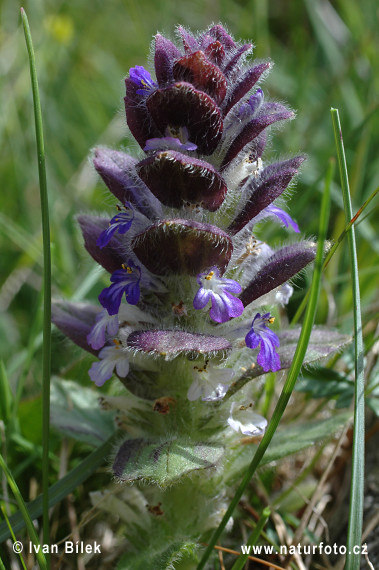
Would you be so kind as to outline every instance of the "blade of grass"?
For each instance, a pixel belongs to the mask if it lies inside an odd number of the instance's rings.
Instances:
[[[114,434],[107,441],[94,451],[76,467],[65,476],[50,487],[49,492],[49,508],[55,505],[90,477],[95,470],[104,462],[104,458],[108,456],[112,449],[115,442],[120,434]],[[30,516],[33,520],[42,515],[42,496],[39,497],[27,505],[27,516]],[[21,530],[25,527],[25,522],[22,512],[17,512],[10,517],[10,522],[15,533]],[[9,538],[10,534],[6,524],[2,523],[0,526],[0,544]]]
[[[8,482],[9,487],[10,487],[19,507],[22,517],[32,542],[35,547],[36,557],[40,568],[44,570],[48,569],[47,561],[42,551],[40,543],[31,518],[28,511],[25,503],[14,479],[1,454],[0,455],[0,467],[4,472]],[[11,524],[13,530],[15,525]]]
[[[11,525],[9,519],[5,510],[4,506],[2,504],[1,509],[3,515],[8,527],[14,543],[16,542],[16,538]],[[25,569],[23,570],[27,570],[23,557],[21,552],[18,552],[22,566]]]
[[[324,245],[329,216],[330,204],[330,184],[327,183],[331,175],[330,171],[335,166],[330,162],[326,180],[325,188],[322,201],[319,231],[319,238],[309,301],[302,328],[292,363],[286,381],[267,429],[245,474],[219,526],[214,533],[210,540],[207,548],[196,570],[202,570],[211,554],[216,543],[223,531],[233,512],[261,461],[273,437],[292,394],[307,348],[315,316],[319,294],[320,286]]]
[[[263,511],[261,516],[259,520],[249,538],[246,544],[248,546],[254,546],[259,538],[260,534],[263,529],[265,524],[271,513],[270,509],[267,506]],[[241,554],[237,559],[233,566],[231,570],[241,570],[247,561],[250,554]]]
[[[3,361],[1,359],[0,364],[0,416],[4,422],[5,425],[8,425],[9,420],[11,416],[11,412],[13,401],[13,396],[10,387],[6,369]]]
[[[50,421],[50,384],[51,362],[51,262],[49,217],[46,172],[42,117],[35,60],[33,45],[27,16],[23,8],[21,8],[21,15],[29,59],[35,121],[40,194],[43,243],[43,254],[44,262],[43,266],[44,282],[43,290],[44,298],[43,331],[43,370],[42,393],[42,420],[43,432],[42,436],[43,450],[42,473],[43,507],[43,544],[50,544],[49,511],[49,499],[48,495],[49,483],[49,443]]]
[[[355,373],[355,392],[354,413],[352,477],[350,497],[349,519],[345,570],[358,570],[360,566],[360,554],[354,552],[354,545],[361,545],[362,533],[363,509],[364,477],[364,389],[364,356],[360,302],[359,278],[354,226],[352,224],[347,233],[348,239],[352,278],[354,325]],[[352,220],[352,210],[347,169],[341,128],[338,109],[331,109],[331,113],[340,173],[346,220]]]

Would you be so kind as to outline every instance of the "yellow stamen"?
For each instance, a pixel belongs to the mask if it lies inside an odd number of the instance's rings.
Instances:
[[[271,317],[268,319],[268,323],[270,324],[273,324],[275,321],[275,317]]]
[[[211,280],[214,275],[214,271],[210,271],[208,275],[206,276],[205,277],[206,280]]]

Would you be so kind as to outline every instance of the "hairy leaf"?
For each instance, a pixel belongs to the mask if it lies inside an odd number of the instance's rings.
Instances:
[[[80,386],[76,383],[68,380],[62,380],[54,379],[51,388],[51,423],[63,434],[82,442],[96,447],[105,441],[113,434],[115,430],[112,413],[107,411],[100,410],[98,403],[98,393],[94,390]]]
[[[116,477],[122,481],[127,482],[142,480],[162,486],[169,485],[176,480],[194,471],[214,467],[223,455],[224,449],[220,444],[214,443],[193,442],[189,440],[183,441],[177,440],[157,441],[138,439],[127,439],[121,445],[116,455],[113,465],[113,471]]]

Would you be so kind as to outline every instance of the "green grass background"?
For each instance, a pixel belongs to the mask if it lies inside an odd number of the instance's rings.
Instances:
[[[196,0],[189,2],[141,0],[78,0],[32,1],[0,0],[0,181],[1,187],[0,232],[0,354],[14,396],[19,385],[20,404],[14,410],[13,419],[19,438],[6,449],[6,457],[26,499],[30,498],[30,479],[39,478],[41,449],[41,332],[42,240],[32,98],[27,55],[20,20],[20,5],[27,11],[35,47],[44,123],[52,241],[53,296],[94,300],[105,283],[84,250],[74,217],[82,211],[113,211],[113,201],[94,172],[89,159],[90,149],[99,144],[138,150],[128,135],[121,101],[124,94],[123,79],[132,65],[146,65],[151,37],[159,30],[174,38],[174,28],[178,23],[196,30],[221,21],[237,39],[254,40],[256,58],[271,58],[276,64],[263,89],[272,98],[284,101],[297,111],[297,118],[274,136],[265,159],[272,159],[301,151],[309,155],[289,207],[305,236],[317,235],[320,196],[330,156],[336,156],[329,108],[339,108],[344,134],[354,213],[379,184],[379,117],[378,106],[379,80],[379,7],[376,0],[291,0]],[[379,305],[378,286],[379,259],[378,204],[373,202],[356,227],[364,336],[368,351],[377,337]],[[317,322],[339,327],[344,332],[352,332],[352,298],[347,247],[339,248],[324,277]],[[52,370],[89,387],[89,358],[54,334]],[[345,225],[340,184],[337,176],[332,188],[332,205],[328,239],[336,239]],[[286,231],[268,224],[265,235],[279,243],[287,238]],[[303,294],[297,290],[288,310],[293,314]],[[52,463],[51,481],[55,482],[59,463],[56,456]],[[80,449],[70,457],[71,467],[84,452]],[[52,438],[52,453],[59,452],[59,439]],[[307,286],[309,276],[297,282]]]

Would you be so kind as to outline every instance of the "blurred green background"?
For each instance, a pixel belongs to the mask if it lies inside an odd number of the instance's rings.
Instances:
[[[22,374],[26,378],[27,393],[38,393],[41,379],[40,350],[42,243],[34,123],[28,63],[19,10],[22,4],[28,15],[35,46],[43,110],[50,200],[53,268],[53,292],[56,297],[95,298],[101,287],[102,278],[85,252],[74,218],[81,211],[106,211],[112,216],[114,202],[97,177],[89,160],[90,150],[97,144],[128,148],[132,152],[139,152],[136,143],[129,139],[123,112],[123,80],[131,66],[146,64],[150,42],[158,29],[174,38],[174,28],[179,23],[194,30],[206,27],[212,22],[222,22],[237,39],[253,39],[256,57],[273,59],[275,66],[264,87],[270,97],[284,101],[297,111],[297,118],[273,137],[266,159],[302,152],[309,156],[289,205],[305,236],[317,235],[320,195],[329,158],[336,155],[329,111],[331,106],[339,108],[342,122],[355,212],[379,183],[379,125],[378,98],[379,8],[376,0],[298,0],[287,2],[279,0],[195,0],[188,2],[145,0],[33,0],[29,1],[1,0],[0,71],[1,76],[0,151],[1,206],[0,221],[1,254],[0,259],[0,357],[4,359],[13,389]],[[358,241],[364,320],[369,334],[374,335],[375,327],[372,322],[378,315],[378,281],[379,241],[377,233],[378,207],[372,204],[358,225]],[[347,248],[341,248],[326,273],[317,320],[352,331],[352,320]],[[334,240],[343,228],[342,199],[337,175],[334,187],[329,237]],[[75,349],[54,336],[52,372],[58,372],[68,363]],[[265,234],[278,242],[287,239],[287,232],[268,223]],[[302,293],[297,291],[288,310],[293,313]],[[87,364],[83,364],[82,382],[88,383]]]

